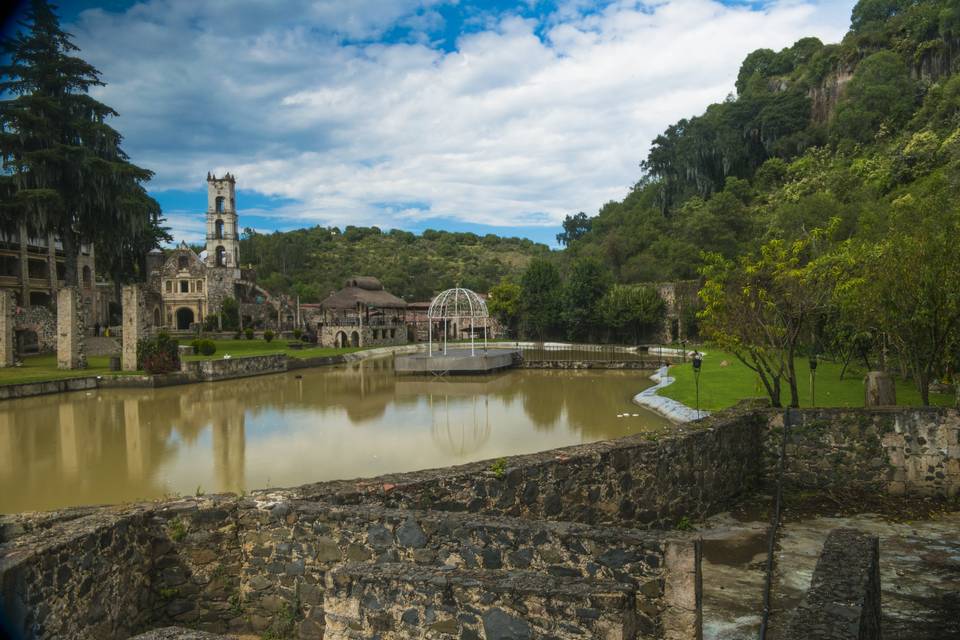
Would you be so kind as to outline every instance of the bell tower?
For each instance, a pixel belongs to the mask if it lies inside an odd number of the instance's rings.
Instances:
[[[235,177],[227,173],[220,179],[209,172],[207,176],[208,192],[208,199],[206,241],[206,264],[210,267],[230,269],[236,271],[234,278],[239,278],[239,236],[235,197]]]

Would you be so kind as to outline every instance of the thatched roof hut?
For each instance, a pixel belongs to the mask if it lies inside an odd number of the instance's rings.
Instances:
[[[361,308],[374,309],[404,309],[408,306],[404,300],[386,291],[377,278],[366,276],[353,276],[347,280],[343,288],[329,296],[320,303],[320,307],[325,310],[335,311],[346,310],[356,310]]]

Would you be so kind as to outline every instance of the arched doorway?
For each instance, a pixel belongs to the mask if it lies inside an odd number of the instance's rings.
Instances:
[[[358,331],[353,331],[351,335],[351,346],[355,348],[360,348],[360,337]]]
[[[187,330],[190,328],[190,324],[194,322],[194,314],[192,309],[186,308],[181,308],[176,311],[176,325],[178,330]]]
[[[336,334],[335,339],[335,346],[338,348],[344,348],[348,346],[348,340],[347,335],[341,331]]]
[[[155,327],[161,326],[161,313],[159,307],[155,307],[153,313],[153,322]]]

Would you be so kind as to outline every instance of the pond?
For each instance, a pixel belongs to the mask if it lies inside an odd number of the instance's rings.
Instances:
[[[345,365],[245,379],[157,389],[110,389],[0,402],[0,513],[155,499],[166,495],[244,491],[439,467],[619,437],[637,432],[670,428],[666,420],[631,403],[634,395],[651,384],[648,372],[512,370],[487,377],[412,378],[394,376],[392,359],[376,359]]]

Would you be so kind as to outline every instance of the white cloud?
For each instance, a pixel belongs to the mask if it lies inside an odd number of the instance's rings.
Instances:
[[[742,57],[758,47],[782,48],[809,34],[831,42],[842,37],[853,2],[782,0],[759,10],[706,0],[615,1],[599,12],[587,13],[581,0],[565,3],[542,24],[512,16],[481,16],[488,28],[461,36],[456,51],[445,53],[414,36],[410,43],[388,44],[376,39],[397,23],[416,30],[438,22],[436,8],[409,0],[295,1],[278,12],[270,2],[150,0],[120,14],[88,10],[71,29],[86,59],[100,68],[107,83],[96,95],[122,113],[115,125],[126,135],[126,148],[135,161],[156,171],[153,189],[202,187],[207,170],[231,170],[240,187],[297,201],[269,214],[310,224],[372,224],[406,227],[424,218],[441,217],[496,225],[555,224],[571,211],[595,212],[603,202],[622,196],[635,181],[651,140],[670,123],[696,113],[731,92]],[[191,234],[187,218],[177,211],[174,229]]]

